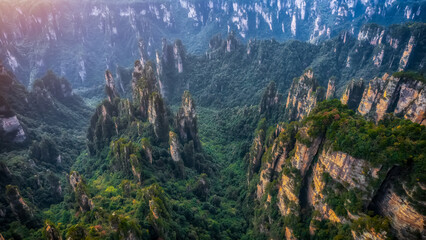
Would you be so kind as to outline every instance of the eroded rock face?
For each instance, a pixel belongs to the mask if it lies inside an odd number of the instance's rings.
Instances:
[[[107,96],[110,102],[111,102],[115,99],[113,98],[119,97],[119,96],[116,90],[115,85],[114,79],[110,71],[108,69],[105,73],[105,80],[106,84],[105,89]]]
[[[150,62],[147,62],[143,68],[139,60],[135,62],[134,71],[132,75],[132,90],[133,102],[142,118],[143,120],[148,118],[148,110],[150,103],[151,94],[155,92],[159,92],[157,86],[157,82],[153,66]]]
[[[185,53],[182,42],[180,40],[176,40],[173,46],[173,52],[175,68],[176,68],[178,73],[182,73],[184,69],[183,68],[183,58],[185,55]]]
[[[380,199],[376,206],[381,214],[386,217],[390,218],[390,222],[392,227],[395,231],[399,239],[415,239],[418,234],[422,235],[422,239],[426,237],[426,230],[425,226],[426,222],[426,216],[414,208],[411,202],[409,201],[407,196],[401,196],[396,193],[391,186],[384,194]],[[418,203],[423,204],[423,208],[425,203]]]
[[[123,172],[129,175],[133,175],[135,179],[140,182],[142,181],[141,174],[141,160],[137,156],[139,148],[132,142],[128,140],[124,139],[120,139],[112,142],[110,147],[111,151],[110,150],[110,155],[113,160],[113,166],[114,170]]]
[[[94,206],[92,200],[88,197],[87,193],[86,186],[80,174],[74,171],[70,173],[69,177],[69,181],[72,188],[75,193],[77,200],[78,203],[82,212],[93,210]]]
[[[145,63],[148,59],[147,53],[146,50],[146,45],[143,39],[139,39],[138,46],[140,57],[140,63],[142,67],[143,67]]]
[[[27,136],[23,128],[16,115],[15,116],[2,118],[0,115],[0,131],[1,135],[3,135],[5,139],[9,139],[14,143],[24,143],[27,138]]]
[[[279,209],[282,216],[286,216],[292,213],[298,214],[297,210],[294,207],[299,205],[299,197],[297,192],[296,191],[296,184],[301,184],[295,182],[295,178],[291,175],[290,177],[285,174],[283,174],[280,180],[280,184],[277,199],[278,197],[278,202],[277,204]]]
[[[362,234],[357,233],[354,231],[352,231],[352,236],[354,239],[355,240],[383,240],[388,239],[387,234],[388,233],[384,232],[379,233],[375,231],[373,230],[375,229],[370,229],[372,230],[367,230],[361,233]]]
[[[281,96],[278,93],[275,82],[271,82],[268,86],[263,95],[259,106],[259,114],[268,113],[278,105],[279,105],[280,99]]]
[[[384,115],[387,113],[393,113],[420,124],[426,124],[425,120],[426,104],[426,95],[425,97],[426,88],[425,84],[413,79],[403,77],[402,79],[385,74],[382,78],[375,78],[369,82],[368,86],[365,90],[362,98],[358,107],[358,113],[377,122],[383,119]]]
[[[375,173],[379,170],[374,168],[366,161],[361,159],[357,159],[345,153],[341,152],[335,152],[330,149],[326,150],[324,149],[319,157],[319,161],[318,163],[322,165],[325,171],[336,181],[349,184],[350,187],[359,189],[366,190],[368,183],[368,177],[375,178],[377,177]]]
[[[408,43],[407,44],[405,48],[401,58],[400,57],[400,61],[398,71],[402,71],[406,68],[409,61],[409,59],[413,50],[415,43],[415,37],[413,36],[411,36]]]
[[[12,73],[7,71],[1,63],[0,64],[0,110],[0,136],[2,137],[2,141],[16,143],[23,143],[27,138],[26,134],[22,126],[15,113],[10,106],[8,102],[2,92],[8,94],[11,88],[15,85],[17,81]]]
[[[148,118],[149,122],[153,125],[154,129],[154,132],[157,138],[161,141],[167,141],[168,137],[167,138],[169,128],[167,120],[165,105],[161,96],[158,92],[153,92],[150,97],[149,101],[148,110]]]
[[[236,40],[234,32],[231,32],[228,36],[227,40],[226,41],[226,52],[231,52],[237,48],[237,43],[238,45],[237,38]]]
[[[320,100],[321,102],[325,96],[324,88],[320,88],[315,78],[312,70],[308,70],[299,78],[294,80],[289,91],[286,104],[286,110],[285,114],[286,118],[290,121],[300,120],[307,116]]]
[[[358,106],[362,98],[364,89],[364,84],[362,80],[358,81],[352,80],[349,84],[341,98],[341,103],[347,105],[351,109],[356,109]]]
[[[261,164],[261,160],[264,152],[265,151],[264,146],[265,134],[263,130],[261,130],[263,129],[259,130],[252,144],[250,152],[248,158],[249,162],[248,179],[250,181],[252,175],[259,170]]]
[[[337,78],[334,77],[330,78],[328,83],[326,95],[326,100],[330,100],[330,99],[334,98],[335,92],[335,85],[336,79]]]
[[[62,237],[59,231],[55,226],[50,224],[51,223],[46,222],[45,227],[44,229],[47,240],[62,240]]]
[[[172,159],[176,162],[180,162],[182,161],[181,152],[181,148],[182,148],[179,142],[179,140],[177,134],[173,132],[170,132],[169,135],[169,143],[170,147],[169,149]]]
[[[176,120],[177,129],[179,134],[180,139],[182,144],[188,143],[189,141],[193,141],[194,145],[194,149],[197,151],[201,151],[201,143],[199,139],[198,134],[197,117],[194,102],[189,92],[185,91],[182,97],[182,103],[177,115]]]
[[[313,159],[317,153],[322,140],[320,137],[314,139],[310,138],[307,132],[309,128],[305,127],[300,129],[298,133],[300,137],[305,139],[310,142],[309,146],[308,146],[300,141],[301,140],[296,140],[295,149],[295,154],[290,160],[291,163],[293,167],[301,171],[302,178],[306,173],[308,169],[311,164]]]
[[[292,140],[288,141],[286,134],[291,135],[291,133],[285,132],[283,128],[278,125],[275,134],[275,139],[268,153],[266,161],[262,165],[260,173],[260,180],[257,186],[257,198],[260,199],[265,193],[266,188],[268,184],[274,180],[277,176],[277,174],[281,172],[285,161],[289,153],[294,146],[294,142]]]
[[[314,209],[321,213],[320,218],[323,219],[327,219],[333,222],[339,223],[342,222],[342,219],[338,217],[334,211],[328,206],[328,204],[323,201],[325,196],[324,197],[323,191],[326,185],[325,181],[323,179],[323,173],[325,172],[324,168],[321,164],[317,163],[313,169],[313,178],[312,183],[309,187],[309,193],[308,191],[309,198],[308,200],[310,205],[314,207]]]
[[[23,223],[27,223],[33,219],[34,215],[33,211],[28,205],[22,197],[17,187],[15,186],[8,185],[6,188],[6,196],[13,214]]]

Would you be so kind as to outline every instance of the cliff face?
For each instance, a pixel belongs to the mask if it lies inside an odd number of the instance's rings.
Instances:
[[[406,170],[393,178],[390,185],[388,178],[394,174],[388,162],[361,158],[344,151],[339,151],[333,135],[337,129],[329,121],[342,121],[342,125],[349,124],[347,118],[344,122],[341,118],[356,117],[350,110],[336,110],[342,107],[335,99],[337,106],[321,111],[315,109],[310,117],[301,122],[280,126],[271,136],[264,136],[262,129],[257,131],[248,158],[249,164],[248,179],[250,184],[255,173],[259,173],[258,183],[254,194],[258,210],[269,212],[275,208],[280,214],[279,221],[283,221],[286,230],[282,237],[301,238],[300,225],[292,225],[291,221],[302,221],[308,216],[312,217],[309,226],[310,236],[321,232],[321,223],[329,221],[336,226],[349,225],[352,230],[347,233],[355,239],[386,239],[394,234],[399,239],[413,239],[417,236],[425,236],[424,222],[426,218],[420,211],[425,205],[419,197],[425,191],[420,179],[413,186],[409,176],[414,173],[407,164]],[[360,91],[362,85],[355,82],[350,84],[342,101],[349,103],[360,113],[368,118],[378,121],[375,117],[382,119],[388,112],[405,116],[407,105],[420,100],[416,100],[423,88],[423,84],[414,78],[385,76],[371,80],[365,91]],[[275,227],[277,219],[265,218],[266,215],[261,214],[255,217],[255,222],[259,227],[259,231],[266,235],[271,234],[270,229]],[[399,184],[403,190],[395,191],[391,184]],[[313,107],[320,107],[331,103],[321,103]],[[260,169],[255,168],[262,158]],[[416,109],[416,113],[422,113],[423,109]],[[397,114],[397,109],[405,109]],[[293,96],[290,91],[289,100]],[[372,210],[376,213],[370,216]],[[298,106],[311,106],[301,104]]]
[[[274,133],[274,140],[271,145],[265,145],[265,151],[262,158],[262,165],[260,171],[260,179],[258,184],[256,193],[259,200],[265,193],[267,185],[275,179],[277,178],[279,172],[281,172],[284,162],[292,148],[294,143],[291,141],[285,141],[289,138],[294,134],[294,129],[291,128],[286,132],[282,126],[278,125]]]
[[[387,113],[393,113],[420,124],[425,125],[426,100],[425,95],[426,89],[426,85],[419,81],[409,77],[396,77],[386,74],[381,78],[375,78],[369,82],[368,86],[365,90],[359,105],[357,109],[360,114],[369,118],[377,122],[383,119],[383,116]]]
[[[325,95],[324,89],[320,88],[315,78],[312,70],[307,70],[300,78],[294,79],[289,92],[286,103],[286,110],[285,114],[286,118],[290,121],[300,120],[307,116],[310,112],[316,105],[316,104],[324,99]]]
[[[149,101],[148,110],[148,118],[149,122],[153,125],[154,129],[154,132],[157,138],[161,141],[167,141],[168,137],[168,133],[169,127],[167,119],[166,110],[166,109],[165,105],[161,96],[158,92],[153,92],[150,97]]]
[[[327,87],[326,98],[326,100],[329,100],[335,97],[335,93],[336,89],[335,90],[336,79],[335,77],[331,77],[329,80]]]
[[[380,212],[385,216],[390,218],[392,228],[395,229],[396,235],[401,239],[410,239],[415,238],[419,235],[424,238],[426,235],[425,224],[426,220],[426,216],[414,208],[412,203],[409,200],[409,196],[403,196],[399,195],[391,188],[386,191],[386,192],[381,198],[380,202],[376,204]]]
[[[133,176],[138,182],[142,181],[141,169],[142,163],[141,164],[142,158],[141,159],[140,149],[134,143],[128,140],[124,139],[119,139],[119,140],[111,142],[110,151],[110,157],[112,160],[113,169],[116,171],[121,171],[129,176],[133,175]]]
[[[153,66],[150,62],[146,63],[144,67],[140,61],[136,61],[135,64],[134,71],[132,75],[132,90],[133,102],[138,110],[138,112],[144,120],[148,118],[148,110],[150,103],[152,104],[151,98],[151,94],[155,92],[159,92],[156,78]]]
[[[182,161],[181,152],[182,152],[181,147],[177,134],[173,132],[170,132],[169,135],[169,145],[170,145],[169,149],[172,159],[176,162],[180,162]]]
[[[13,110],[11,108],[8,102],[4,97],[3,92],[9,92],[13,85],[17,84],[16,80],[13,74],[7,71],[0,62],[0,92],[3,94],[0,97],[0,135],[6,142],[19,143],[23,143],[27,138],[26,134],[22,126]]]
[[[33,211],[22,197],[17,187],[8,185],[6,188],[6,196],[8,200],[11,210],[18,220],[19,220],[23,223],[28,224],[30,224],[34,217],[34,213]]]
[[[111,102],[115,99],[113,98],[119,97],[119,96],[115,88],[115,82],[111,72],[108,69],[105,73],[105,83],[106,81],[105,89],[107,96],[110,102]]]
[[[249,164],[248,173],[248,181],[250,181],[252,175],[256,172],[258,172],[261,165],[261,160],[265,150],[264,148],[265,140],[265,132],[261,129],[257,132],[256,136],[253,141],[248,157]]]
[[[281,97],[282,97],[278,92],[275,82],[270,82],[263,95],[261,101],[259,105],[259,112],[260,114],[264,114],[271,115],[276,108],[280,105]]]
[[[201,143],[198,136],[197,115],[196,116],[195,104],[190,94],[187,90],[182,97],[182,101],[181,106],[177,114],[176,119],[176,123],[179,134],[182,144],[185,144],[191,141],[193,141],[195,151],[201,151]]]
[[[70,173],[69,178],[69,182],[74,192],[81,211],[84,212],[92,210],[94,207],[94,205],[92,201],[89,197],[87,193],[86,185],[83,180],[80,174],[74,171]]]
[[[357,81],[353,80],[352,80],[347,87],[341,98],[341,103],[346,105],[351,109],[355,109],[358,107],[359,103],[361,100],[364,89],[364,84],[362,80]]]

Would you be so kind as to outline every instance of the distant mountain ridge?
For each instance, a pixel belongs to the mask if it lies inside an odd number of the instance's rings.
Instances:
[[[18,76],[24,84],[28,85],[50,68],[70,80],[74,87],[102,85],[104,68],[115,69],[117,65],[131,66],[133,61],[139,57],[138,43],[140,38],[144,40],[149,58],[154,59],[156,50],[161,48],[161,38],[180,39],[191,53],[200,53],[206,51],[208,40],[217,33],[226,34],[230,31],[235,31],[236,35],[244,41],[255,38],[261,39],[274,38],[279,41],[294,39],[316,43],[335,36],[344,29],[356,35],[363,23],[374,22],[385,25],[410,21],[426,22],[426,15],[423,10],[426,6],[426,1],[413,1],[390,0],[382,1],[346,1],[298,0],[236,1],[211,0],[207,1],[189,1],[185,0],[175,1],[59,1],[1,1],[0,6],[0,25],[2,29],[0,36],[0,57]]]

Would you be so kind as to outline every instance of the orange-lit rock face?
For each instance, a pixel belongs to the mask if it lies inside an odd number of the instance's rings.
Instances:
[[[295,240],[298,238],[295,238],[293,234],[293,230],[289,229],[291,228],[286,227],[285,230],[285,234],[286,240]]]
[[[421,233],[425,236],[425,229],[426,217],[417,211],[411,204],[406,197],[402,197],[398,195],[391,189],[386,192],[382,202],[378,206],[382,214],[390,219],[391,224],[392,228],[396,230],[397,236],[401,239],[410,239],[414,237],[413,233],[417,231]]]
[[[277,137],[273,143],[272,147],[269,148],[269,153],[268,158],[265,158],[265,161],[262,166],[260,173],[260,180],[257,186],[257,198],[260,199],[265,192],[268,183],[269,183],[273,180],[274,176],[277,176],[282,170],[283,165],[285,160],[288,156],[290,142],[284,141],[278,137],[280,134],[284,134],[284,130],[278,125],[274,135]]]
[[[170,147],[169,148],[171,156],[174,162],[179,162],[182,160],[180,151],[179,150],[179,142],[177,134],[173,132],[169,132],[169,143]]]
[[[398,71],[404,71],[407,65],[412,52],[415,41],[415,40],[414,36],[411,36],[409,41],[404,51],[400,60],[399,67]]]
[[[387,74],[386,74],[381,78],[376,78],[370,81],[368,87],[364,92],[361,100],[357,109],[358,113],[368,118],[377,122],[383,119],[383,118],[386,113],[394,113],[419,124],[426,124],[426,116],[424,115],[426,111],[426,98],[425,94],[426,90],[426,86],[422,83],[414,79],[396,78]],[[346,92],[341,99],[342,103],[347,103],[349,98]]]
[[[317,210],[321,213],[321,218],[336,222],[347,222],[347,220],[336,215],[336,214],[328,205],[325,201],[326,195],[325,197],[323,191],[326,186],[326,183],[323,178],[324,173],[328,173],[333,180],[349,187],[365,192],[364,197],[371,198],[370,193],[366,190],[370,179],[377,178],[377,173],[378,169],[371,167],[369,163],[364,160],[355,158],[343,152],[334,152],[331,148],[328,150],[323,149],[312,171],[312,182],[309,186],[308,199],[309,203]]]
[[[280,181],[280,185],[278,195],[278,202],[277,204],[280,210],[282,216],[285,216],[291,213],[292,210],[288,203],[291,202],[294,204],[298,205],[299,203],[299,199],[297,195],[299,193],[295,193],[295,184],[294,179],[283,174]],[[296,212],[292,211],[296,214],[298,213]]]
[[[318,101],[322,101],[325,97],[325,93],[320,91],[312,70],[308,70],[299,78],[294,80],[289,91],[286,103],[286,115],[289,120],[300,120],[307,116],[312,110],[316,105]]]
[[[330,148],[326,153],[325,149],[319,157],[319,163],[324,167],[324,171],[328,172],[332,178],[336,181],[343,183],[348,183],[351,187],[365,190],[368,184],[367,180],[367,176],[373,176],[374,169],[370,165],[367,161],[361,159],[357,159],[345,153],[341,152],[333,152]]]
[[[328,83],[326,95],[326,99],[329,100],[333,98],[334,98],[335,90],[335,78],[330,78]]]
[[[306,173],[314,157],[318,150],[319,146],[321,142],[321,138],[316,138],[312,143],[310,147],[308,147],[302,143],[298,141],[296,141],[295,149],[295,153],[294,157],[291,158],[291,162],[292,166],[300,170],[303,177]]]
[[[352,230],[351,232],[354,239],[355,240],[383,240],[388,239],[387,236],[386,232],[378,233],[373,229],[369,229],[371,230],[367,230],[360,234]]]

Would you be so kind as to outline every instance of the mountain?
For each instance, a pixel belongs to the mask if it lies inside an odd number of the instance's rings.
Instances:
[[[250,41],[246,44],[242,43],[233,32],[226,39],[216,36],[210,40],[210,47],[205,55],[195,55],[184,52],[178,41],[173,44],[163,43],[163,53],[158,55],[157,63],[162,92],[170,102],[177,102],[184,90],[189,90],[200,105],[207,107],[230,107],[246,105],[256,105],[260,100],[262,90],[270,81],[274,81],[279,92],[284,93],[290,90],[294,78],[298,77],[308,68],[312,69],[315,74],[318,87],[326,88],[330,78],[334,78],[335,91],[340,94],[344,91],[347,83],[353,79],[368,79],[388,73],[413,70],[414,71],[425,72],[425,23],[420,23],[410,24],[394,25],[387,27],[372,24],[364,25],[356,36],[348,32],[343,32],[336,37],[316,45],[298,41],[291,41],[280,43],[273,40],[262,40]],[[122,82],[129,82],[129,77],[122,75]],[[180,71],[177,67],[178,59],[182,59]]]
[[[140,48],[147,48],[147,57],[155,59],[155,51],[161,49],[162,38],[173,39],[181,39],[190,53],[200,54],[207,50],[209,39],[218,33],[225,35],[232,31],[245,43],[250,39],[268,39],[273,38],[279,41],[294,39],[316,43],[337,36],[344,30],[357,35],[362,25],[371,22],[386,25],[408,21],[424,22],[426,18],[424,12],[426,1],[388,0],[384,1],[304,0],[232,1],[217,0],[203,1],[182,0],[178,1],[125,1],[91,1],[83,0],[71,1],[57,0],[27,1],[23,0],[17,1],[7,0],[0,2],[2,34],[0,34],[0,57],[17,75],[19,80],[28,86],[49,69],[68,79],[75,88],[99,86],[102,82],[102,73],[107,67],[115,72],[117,65],[126,67],[131,66],[134,59],[140,58]]]
[[[426,218],[424,214],[425,206],[423,201],[424,191],[423,187],[425,163],[423,142],[425,138],[425,104],[418,104],[425,101],[423,93],[426,89],[424,79],[408,74],[385,75],[381,78],[373,78],[366,87],[357,83],[351,82],[340,101],[335,99],[319,102],[313,71],[308,71],[295,81],[289,93],[285,115],[297,121],[276,124],[268,129],[268,125],[259,125],[256,130],[251,149],[246,158],[248,164],[249,198],[254,200],[253,225],[257,231],[253,231],[253,238],[284,239],[309,239],[311,236],[344,239],[421,239],[425,237],[424,222]],[[348,108],[347,102],[356,102],[355,111]],[[402,120],[394,116],[401,116],[414,122]],[[355,89],[361,87],[361,94]],[[375,120],[376,124],[365,119]]]
[[[14,58],[5,58],[10,67],[0,65],[0,239],[130,239],[425,239],[426,138],[425,23],[407,23],[385,26],[367,22],[393,14],[396,22],[407,9],[423,8],[422,2],[390,1],[381,4],[368,1],[296,2],[219,2],[124,1],[58,2],[1,2],[1,6],[22,6],[12,17],[24,21],[12,31],[17,38],[7,46],[25,53],[19,59],[31,62],[35,53],[45,60],[45,52],[50,60],[32,68],[10,64]],[[259,28],[267,37],[274,32],[276,20],[295,26],[293,33],[304,41],[311,37],[309,22],[314,10],[333,12],[327,15],[328,23],[338,23],[330,34],[313,40],[316,44],[294,39],[281,43],[273,39],[245,40],[254,33],[252,17],[259,18]],[[247,10],[249,27],[226,31],[226,37],[210,34],[221,27],[209,20],[218,10],[223,19]],[[167,23],[177,36],[190,30],[190,35],[171,42],[164,38],[162,26]],[[27,87],[18,80],[29,68],[35,78]],[[57,76],[54,72],[63,69],[62,75],[86,76],[84,83]],[[201,54],[191,48],[201,35],[207,48]],[[272,9],[279,16],[269,27],[266,9]],[[46,19],[59,28],[38,29]],[[127,25],[129,20],[137,27],[128,26],[129,36],[117,24]],[[42,32],[49,41],[27,37]],[[37,78],[36,72],[45,70],[42,65],[54,69]],[[420,11],[406,14],[414,18],[423,16]],[[79,53],[91,57],[81,63]],[[230,21],[239,25],[242,15]],[[153,27],[156,31],[138,32]]]

